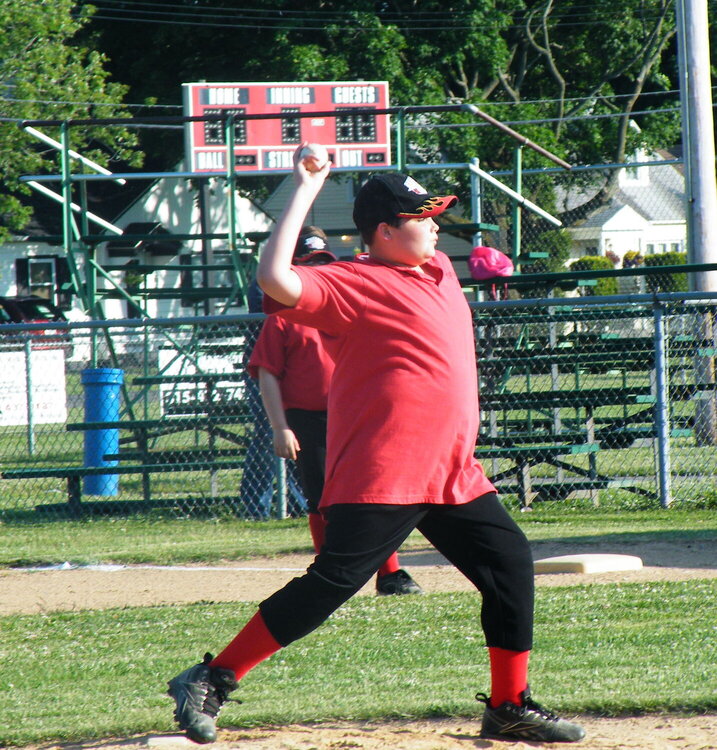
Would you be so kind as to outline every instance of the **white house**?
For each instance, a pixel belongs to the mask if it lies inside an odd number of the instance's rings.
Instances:
[[[649,162],[667,160],[671,154],[638,154],[640,165],[621,168],[618,177],[619,188],[608,205],[602,206],[568,228],[573,240],[571,260],[587,255],[605,255],[611,252],[621,259],[629,251],[636,251],[644,256],[674,251],[684,251],[686,246],[686,218],[684,200],[684,177],[678,164],[649,164]],[[590,199],[594,193],[563,194],[563,211],[573,208]]]
[[[206,233],[227,234],[229,225],[226,186],[223,180],[210,180],[201,199],[196,185],[185,179],[166,178],[157,181],[110,223],[135,237],[107,233],[108,241],[97,244],[95,260],[107,273],[106,279],[100,271],[97,277],[98,296],[113,288],[113,283],[126,290],[130,273],[148,290],[175,290],[173,296],[149,297],[142,303],[150,317],[168,317],[217,312],[222,303],[214,301],[208,310],[200,299],[190,299],[191,291],[206,286],[224,290],[232,286],[231,271],[204,272],[190,269],[205,262],[229,266],[230,262],[226,239],[199,240],[173,239],[173,235],[188,235]],[[72,294],[70,266],[61,242],[60,205],[49,202],[45,208],[40,200],[37,210],[41,222],[34,221],[29,233],[0,245],[0,296],[35,294],[48,298],[63,309],[70,320],[87,320],[80,298]],[[267,233],[273,224],[272,218],[249,200],[237,195],[235,203],[236,233]],[[134,317],[138,312],[124,297],[104,298],[103,309],[106,318]],[[79,249],[72,255],[82,281],[86,277],[85,254]],[[138,277],[131,269],[136,264],[158,268]],[[51,234],[57,239],[54,245],[42,238]],[[99,233],[96,226],[90,226],[90,233]],[[146,240],[140,241],[137,236],[149,234]],[[235,301],[233,309],[243,309]]]
[[[60,246],[46,242],[31,235],[14,235],[11,240],[0,245],[0,296],[12,296],[33,294],[44,297],[65,310],[70,318],[81,319],[81,311],[77,308],[73,308],[71,291],[67,286],[70,281],[69,269],[64,251]]]
[[[100,246],[101,262],[112,270],[109,274],[117,284],[127,287],[127,273],[116,268],[123,264],[131,273],[131,265],[156,266],[157,270],[144,275],[143,288],[150,290],[173,290],[177,293],[170,298],[146,298],[146,310],[150,317],[168,317],[197,314],[213,314],[224,310],[225,301],[219,298],[208,302],[191,296],[191,292],[208,287],[219,290],[231,287],[233,271],[229,270],[210,271],[189,269],[202,265],[232,266],[227,239],[186,239],[186,235],[228,234],[230,224],[230,210],[225,179],[210,178],[205,184],[202,195],[198,183],[182,178],[164,178],[154,183],[148,191],[125,210],[113,223],[125,230],[125,234],[138,236],[149,232],[151,236],[142,241],[117,237]],[[252,201],[237,194],[234,203],[236,233],[239,241],[247,234],[270,232],[273,219]],[[125,299],[107,299],[104,313],[109,317],[124,317],[136,313]],[[243,309],[241,300],[234,300],[229,308],[238,311]],[[251,247],[239,248],[244,256],[250,256],[255,243],[249,243]],[[111,284],[104,282],[103,287],[110,288]]]

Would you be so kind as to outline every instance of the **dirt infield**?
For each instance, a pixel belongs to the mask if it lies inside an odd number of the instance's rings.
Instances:
[[[481,739],[479,721],[454,720],[402,721],[387,723],[345,722],[250,729],[221,729],[217,743],[210,746],[214,750],[476,750],[492,748],[496,750],[526,750],[530,748],[576,748],[586,750],[716,750],[717,716],[682,717],[668,716],[652,716],[617,719],[580,719],[588,734],[585,740],[574,745],[561,743],[542,744],[523,742],[510,743]],[[143,735],[122,740],[112,739],[94,742],[45,746],[38,750],[174,750],[200,747],[180,736],[158,735]]]
[[[0,614],[25,613],[29,614],[63,610],[102,609],[116,607],[188,603],[210,599],[217,602],[260,601],[289,580],[304,571],[312,558],[307,555],[289,555],[273,558],[260,558],[245,562],[211,566],[196,565],[171,567],[139,566],[98,566],[90,568],[35,570],[0,569]],[[597,583],[632,582],[717,577],[717,545],[708,541],[675,544],[670,542],[652,541],[648,544],[622,542],[613,546],[581,544],[578,551],[634,555],[642,558],[643,570],[598,574],[545,574],[536,576],[537,586],[570,585],[586,582]],[[430,547],[412,549],[401,554],[401,562],[429,593],[472,590],[467,580]],[[576,548],[566,543],[538,543],[532,543],[534,559],[574,553]],[[361,593],[373,594],[371,583]]]
[[[307,567],[310,556],[296,555],[209,567],[195,566],[160,568],[145,566],[99,566],[95,568],[39,570],[0,570],[0,614],[43,612],[196,602],[210,598],[214,601],[258,601]],[[478,748],[507,748],[518,750],[539,746],[533,743],[503,743],[479,738],[480,721],[456,720],[408,721],[380,723],[345,722],[250,729],[222,729],[216,750],[471,750]],[[653,541],[646,545],[621,543],[618,548],[580,544],[580,550],[561,543],[533,543],[534,559],[566,554],[596,552],[635,555],[643,559],[643,570],[586,575],[574,574],[537,575],[537,586],[566,585],[589,582],[599,584],[664,580],[684,580],[717,577],[717,545],[711,542],[674,543]],[[577,746],[584,750],[717,750],[717,715],[682,717],[670,715],[612,719],[578,718],[588,731],[588,737]],[[470,585],[430,548],[402,552],[401,562],[429,593],[470,590]],[[196,746],[179,736],[145,736],[80,743],[43,746],[43,750],[141,750]],[[370,584],[361,593],[372,595]],[[555,744],[540,747],[567,747]]]

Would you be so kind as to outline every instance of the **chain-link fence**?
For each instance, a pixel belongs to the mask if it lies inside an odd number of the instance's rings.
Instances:
[[[246,357],[263,318],[259,314],[209,318],[103,322],[63,326],[7,326],[0,352],[0,460],[2,464],[0,518],[34,518],[163,510],[181,517],[189,512],[257,519],[303,514],[306,507],[291,466],[276,460],[256,386],[245,374]],[[511,300],[473,304],[483,421],[476,451],[504,496],[518,496],[524,506],[584,493],[597,502],[608,493],[621,493],[652,505],[714,500],[717,470],[717,420],[715,416],[716,298],[684,294],[572,299]]]
[[[674,502],[712,499],[717,468],[714,358],[717,347],[714,301],[688,301],[689,296],[666,295],[559,300],[504,301],[475,306],[475,327],[480,376],[482,421],[478,452],[503,494],[517,493],[525,506],[537,500],[562,499],[580,491],[598,502],[602,492],[625,493],[664,505]]]
[[[552,223],[529,207],[518,208],[511,197],[489,182],[480,183],[481,220],[495,227],[484,231],[481,241],[510,255],[521,272],[564,271],[566,263],[574,269],[617,269],[685,262],[686,238],[685,186],[681,160],[643,156],[638,164],[582,166],[570,172],[557,169],[527,170],[522,175],[495,173],[502,184],[515,189],[549,215],[561,219],[562,225]],[[645,286],[645,280],[633,277],[628,283],[616,279],[600,281],[592,291],[611,294],[654,290]],[[674,278],[674,288],[660,291],[687,291],[685,279]]]
[[[2,512],[71,513],[105,514],[120,511],[156,508],[229,514],[251,519],[304,515],[307,503],[298,485],[294,468],[274,457],[271,430],[263,410],[256,383],[246,374],[246,359],[263,319],[259,314],[211,319],[184,319],[180,321],[124,321],[71,326],[59,335],[14,326],[8,336],[15,340],[0,349],[2,389],[0,432],[3,479]]]

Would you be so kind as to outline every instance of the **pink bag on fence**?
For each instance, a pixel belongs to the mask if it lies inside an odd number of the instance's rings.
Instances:
[[[505,276],[511,276],[514,270],[514,266],[512,260],[502,252],[494,248],[487,246],[476,246],[472,251],[467,262],[472,278],[480,281],[496,277]]]

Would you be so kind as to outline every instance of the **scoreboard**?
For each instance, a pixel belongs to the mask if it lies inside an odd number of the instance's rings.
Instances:
[[[233,166],[236,171],[291,169],[294,150],[303,141],[320,143],[327,147],[334,167],[359,167],[386,166],[390,164],[390,130],[389,115],[374,113],[389,107],[387,82],[356,82],[217,83],[186,83],[182,85],[184,114],[191,117],[214,117],[203,121],[189,122],[185,124],[185,143],[188,165],[191,172],[224,173],[228,171],[225,121],[216,116],[238,115],[233,124]],[[242,120],[242,115],[273,116]]]

